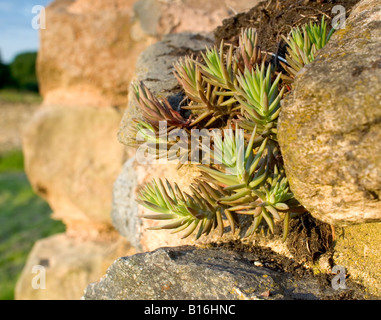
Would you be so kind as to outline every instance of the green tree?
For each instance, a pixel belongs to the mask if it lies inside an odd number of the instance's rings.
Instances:
[[[36,64],[37,52],[25,52],[27,53],[22,53],[16,56],[13,62],[9,66],[11,78],[12,78],[16,86],[20,89],[22,89],[34,91],[38,91],[38,83],[36,73]]]
[[[7,85],[8,85],[11,79],[10,77],[10,73],[9,66],[5,64],[3,64],[1,60],[1,55],[0,58],[0,88],[2,88]]]

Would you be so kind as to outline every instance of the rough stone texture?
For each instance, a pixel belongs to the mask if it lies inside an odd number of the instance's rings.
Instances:
[[[223,19],[230,17],[239,12],[247,10],[256,5],[260,0],[211,0],[207,1],[199,0],[139,0],[134,5],[134,20],[138,22],[140,28],[144,33],[157,38],[161,38],[165,34],[185,32],[193,32],[200,33],[212,31],[221,24]]]
[[[127,103],[127,95],[129,83],[133,75],[137,56],[149,45],[160,39],[167,33],[175,33],[187,31],[198,32],[211,32],[221,23],[223,19],[233,15],[235,11],[239,11],[253,7],[259,0],[247,0],[243,1],[227,0],[222,3],[218,0],[208,1],[191,0],[177,1],[143,0],[139,1],[131,0],[56,0],[46,8],[46,29],[42,29],[40,33],[40,49],[38,57],[38,73],[41,93],[44,97],[44,103],[49,105],[56,104],[69,104],[74,102],[78,106],[120,106],[124,107]]]
[[[222,257],[216,257],[216,251],[205,251],[198,256],[194,248],[185,250],[178,248],[164,248],[153,252],[126,258],[120,258],[111,266],[106,275],[100,281],[89,286],[85,294],[85,299],[220,299],[238,299],[257,298],[260,294],[258,278],[257,267],[253,270],[245,265],[242,258],[237,258],[238,253],[221,253]],[[186,189],[196,172],[184,168],[179,172],[166,165],[158,165],[150,166],[139,164],[133,159],[133,151],[130,151],[131,159],[126,162],[121,173],[115,183],[113,191],[113,209],[112,214],[113,224],[123,236],[127,238],[138,251],[149,251],[165,246],[176,246],[186,244],[201,244],[192,238],[181,240],[178,234],[171,235],[169,231],[146,231],[147,227],[158,224],[157,222],[142,219],[138,216],[150,212],[135,204],[135,192],[153,177],[167,178],[171,181],[179,182],[180,186]],[[337,242],[334,264],[346,267],[348,274],[369,288],[368,292],[379,294],[379,263],[377,259],[380,255],[373,238],[378,239],[378,224],[368,224],[359,231],[359,226],[353,226],[343,229],[349,232],[346,238],[340,237],[340,229],[336,229]],[[172,46],[168,46],[167,39],[174,39],[174,35],[147,49],[138,60],[135,79],[144,81],[149,88],[157,95],[165,96],[172,95],[178,91],[177,81],[172,77],[170,70],[160,69],[159,66],[170,67],[169,59],[178,60],[170,54],[178,51]],[[310,282],[301,280],[298,284],[299,291],[292,291],[292,285],[286,281],[288,274],[273,276],[271,269],[267,276],[274,281],[272,298],[281,299],[302,298],[301,293],[308,294],[303,299],[321,298],[321,291],[314,291],[317,287]],[[130,121],[137,112],[133,96],[129,95],[129,109],[125,112],[118,136],[121,143],[126,143]],[[235,269],[237,260],[243,264],[238,268],[254,274],[248,287],[233,287],[231,275],[236,274],[241,278],[241,273]],[[216,265],[226,269],[223,277],[225,286],[212,277],[205,280],[204,274],[212,275]],[[284,245],[270,239],[265,245],[290,258],[290,253]],[[326,270],[322,267],[323,261],[319,261],[321,270],[330,272],[332,266],[330,261]],[[189,46],[183,49],[181,55],[189,53],[194,46]],[[262,239],[255,239],[250,245],[262,243]],[[210,281],[209,288],[204,287],[202,281]],[[363,251],[367,255],[367,259],[360,259]],[[190,288],[189,284],[196,281],[195,287]],[[331,253],[327,253],[327,260],[331,259]],[[244,279],[236,282],[247,284]],[[168,283],[169,275],[173,276]],[[145,280],[136,283],[140,278]],[[184,37],[179,34],[176,38]],[[221,287],[221,291],[214,290]],[[265,272],[269,269],[260,269]],[[210,241],[215,241],[212,236]],[[230,265],[235,270],[229,269]]]
[[[228,250],[204,249],[189,246],[172,248],[161,248],[155,251],[117,259],[110,267],[105,276],[99,281],[91,284],[85,289],[84,300],[105,300],[109,299],[124,300],[173,300],[199,300],[203,299],[212,300],[265,299],[295,299],[312,300],[333,295],[334,291],[329,284],[323,286],[319,285],[317,279],[312,277],[293,277],[291,273],[276,271],[263,266],[254,266],[257,256]]]
[[[284,158],[286,172],[294,195],[316,218],[329,223],[339,225],[377,221],[381,221],[381,132],[380,128],[381,112],[381,5],[379,0],[363,0],[355,7],[346,22],[346,28],[336,32],[326,47],[322,49],[316,60],[301,71],[297,77],[292,93],[282,102],[282,110],[279,121],[279,141]]]
[[[35,244],[29,256],[26,264],[15,288],[15,299],[20,300],[65,300],[80,299],[86,286],[103,275],[110,264],[116,259],[122,255],[134,254],[134,251],[125,239],[115,235],[112,240],[100,242],[88,241],[79,241],[78,239],[69,237],[65,234],[59,234],[37,241]],[[33,267],[38,265],[44,267],[45,273],[45,289],[34,289],[31,283],[43,284],[41,278],[43,274],[40,270],[33,272]],[[33,282],[33,277],[37,277]]]
[[[335,265],[340,265],[345,267],[347,272],[351,275],[351,279],[355,280],[364,285],[370,294],[381,296],[381,250],[380,246],[381,240],[381,223],[368,223],[366,224],[353,225],[345,227],[341,230],[338,230],[338,235],[335,247],[335,252],[333,257]]]
[[[44,104],[51,105],[51,104],[106,107],[115,106],[126,106],[128,88],[137,56],[148,44],[152,43],[152,39],[141,39],[134,41],[131,37],[131,20],[133,0],[89,1],[57,0],[46,8],[46,29],[42,29],[40,33],[40,48],[38,58],[37,68],[41,93],[44,97]]]
[[[23,149],[25,157],[25,168],[29,179],[36,192],[48,201],[54,212],[54,216],[58,219],[71,220],[81,220],[111,224],[110,216],[112,197],[112,186],[124,162],[124,147],[118,143],[116,138],[118,124],[122,116],[117,110],[110,108],[103,109],[87,107],[78,108],[53,106],[55,107],[42,107],[33,117],[28,124],[23,139]]]

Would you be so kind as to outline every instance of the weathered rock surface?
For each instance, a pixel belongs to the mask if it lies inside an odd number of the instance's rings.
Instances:
[[[112,108],[73,107],[45,106],[36,113],[25,128],[23,139],[23,148],[25,159],[25,166],[28,177],[33,187],[37,193],[48,201],[54,212],[55,218],[66,220],[83,220],[89,222],[111,224],[110,216],[112,199],[112,186],[122,167],[124,160],[124,148],[116,139],[118,125],[122,115],[116,110]]]
[[[290,95],[286,97],[282,104],[282,110],[279,121],[279,141],[284,159],[287,176],[295,196],[311,213],[315,217],[325,222],[340,225],[377,221],[381,221],[381,69],[381,5],[379,0],[363,0],[353,10],[346,22],[346,27],[335,32],[326,47],[322,49],[315,61],[304,68],[296,78],[294,88]]]
[[[84,300],[134,300],[154,300],[158,299],[169,300],[198,300],[203,299],[214,300],[261,299],[296,299],[311,300],[333,297],[337,292],[331,288],[330,283],[320,284],[318,279],[307,274],[298,278],[287,272],[280,272],[261,265],[256,255],[248,253],[244,254],[236,251],[217,249],[205,249],[187,246],[172,248],[161,248],[153,252],[143,253],[117,259],[107,271],[106,275],[99,281],[91,284],[85,289]],[[253,265],[255,261],[258,266]]]
[[[50,105],[55,104],[66,105],[107,107],[116,106],[125,106],[129,82],[133,74],[133,70],[138,54],[153,41],[149,39],[141,39],[134,41],[131,36],[131,20],[133,0],[89,1],[57,0],[46,8],[46,29],[42,29],[40,33],[40,47],[37,68],[41,92],[44,97],[44,104]]]
[[[99,279],[114,260],[122,255],[134,254],[134,251],[126,240],[114,234],[114,238],[103,241],[96,242],[91,240],[80,241],[65,234],[59,234],[37,241],[35,244],[28,258],[27,262],[19,279],[15,291],[15,299],[20,300],[65,300],[80,299],[86,286],[90,283]],[[37,288],[32,286],[37,284],[46,287]],[[34,266],[42,266],[37,268]]]
[[[281,299],[319,299],[329,297],[332,292],[330,282],[325,282],[325,288],[321,287],[315,278],[298,279],[296,284],[292,284],[293,275],[272,270],[265,268],[253,268],[252,262],[257,258],[243,258],[236,252],[203,251],[203,253],[191,247],[183,252],[183,248],[166,248],[143,254],[119,259],[111,266],[104,278],[88,287],[85,294],[85,299],[248,299],[264,298],[259,294],[268,291],[266,285],[273,283],[270,298]],[[125,163],[122,171],[114,185],[112,218],[114,227],[130,241],[137,251],[151,251],[164,246],[177,246],[187,244],[200,244],[191,238],[182,241],[177,233],[173,235],[168,231],[150,231],[145,229],[159,223],[149,220],[141,219],[139,215],[151,213],[140,206],[136,206],[135,195],[139,188],[154,177],[166,178],[177,182],[185,190],[197,172],[184,168],[178,173],[174,167],[166,165],[144,165],[136,162],[131,151],[131,159]],[[371,239],[377,229],[377,224],[367,224],[361,231],[367,241],[360,241],[356,236],[357,226],[345,228],[350,232],[348,238],[337,238],[337,250],[335,254],[335,264],[346,267],[351,280],[353,276],[368,288],[368,292],[379,293],[378,271],[380,266],[376,257],[380,254]],[[154,94],[161,96],[173,95],[179,89],[176,80],[172,77],[169,60],[176,61],[179,57],[173,57],[173,53],[178,51],[175,47],[167,45],[166,39],[175,39],[171,36],[145,51],[138,60],[135,79],[144,81]],[[133,96],[129,95],[129,109],[125,112],[118,136],[122,144],[127,142],[130,120],[137,112]],[[290,257],[289,252],[282,245],[269,241],[269,246]],[[214,278],[216,269],[224,271],[221,283]],[[262,283],[259,270],[265,272],[270,283]],[[191,53],[194,46],[189,46],[180,50],[181,55]],[[331,262],[327,263],[327,269],[323,268],[323,260],[319,268],[329,273],[332,267]],[[239,278],[235,283],[232,279],[233,273]],[[242,288],[231,284],[243,283]],[[204,288],[204,283],[210,281],[208,288]],[[367,298],[365,290],[362,296],[356,298]],[[344,291],[342,299],[349,298]],[[288,141],[286,136],[284,145],[294,141]],[[371,267],[365,272],[366,267],[369,262]],[[353,241],[357,244],[351,248]],[[330,252],[327,259],[331,261]],[[190,287],[195,280],[195,286]],[[211,237],[210,241],[216,241]]]
[[[345,267],[347,272],[353,280],[357,281],[366,287],[369,293],[379,296],[381,296],[381,249],[380,245],[381,241],[381,223],[368,223],[364,224],[352,225],[343,228],[341,232],[338,235],[335,247],[335,251],[333,257],[335,265],[340,265]]]
[[[125,107],[127,103],[127,95],[129,83],[134,73],[134,68],[138,55],[149,45],[162,38],[165,34],[183,32],[211,32],[221,23],[223,19],[233,15],[235,11],[247,9],[256,4],[259,0],[247,0],[243,1],[227,0],[223,1],[215,0],[207,2],[197,0],[173,1],[147,0],[82,0],[78,1],[70,0],[56,0],[46,8],[46,29],[42,29],[40,33],[40,49],[38,57],[38,73],[41,93],[44,97],[44,103],[48,105],[57,104],[70,104],[74,102],[78,106],[99,106],[103,107],[118,106]]]
[[[160,38],[166,34],[185,32],[193,32],[197,33],[212,32],[217,26],[221,24],[223,19],[230,17],[239,12],[247,10],[256,5],[260,0],[211,0],[207,1],[199,0],[168,0],[164,1],[158,0],[139,0],[134,5],[134,16],[133,20],[137,22],[142,32],[153,37]]]

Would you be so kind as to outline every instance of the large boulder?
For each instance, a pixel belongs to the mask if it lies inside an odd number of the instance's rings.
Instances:
[[[104,277],[97,282],[91,284],[85,289],[84,300],[237,300],[241,299],[250,300],[269,299],[273,300],[294,299],[312,300],[321,299],[332,299],[339,297],[343,292],[333,290],[330,281],[324,281],[319,277],[314,277],[310,271],[305,270],[291,261],[287,261],[291,272],[285,271],[279,263],[285,257],[280,257],[268,250],[253,252],[240,252],[220,248],[216,249],[198,248],[189,246],[170,248],[161,248],[152,252],[143,253],[117,259],[110,267]],[[357,297],[363,297],[364,293],[348,290],[349,296]],[[354,288],[348,282],[348,289]]]
[[[27,125],[23,139],[23,149],[25,157],[25,169],[31,184],[38,194],[47,200],[54,212],[54,217],[63,220],[83,220],[89,222],[111,224],[110,216],[112,197],[112,187],[124,161],[124,148],[116,139],[118,124],[122,116],[117,110],[110,108],[44,106],[36,113]]]
[[[104,239],[101,241],[93,241],[92,239],[80,240],[71,237],[65,234],[59,234],[37,241],[33,247],[26,264],[15,288],[15,299],[20,300],[65,300],[80,299],[86,286],[90,283],[99,279],[99,277],[105,273],[109,265],[116,259],[122,255],[134,254],[134,251],[126,240],[118,236],[114,230],[113,237]]]
[[[256,4],[259,0],[247,0],[238,2],[233,0],[220,1],[216,0],[207,2],[196,0],[177,1],[143,0],[138,1],[134,0],[56,0],[46,8],[46,29],[42,29],[40,33],[40,48],[37,67],[41,93],[44,97],[44,104],[69,104],[74,102],[78,106],[126,106],[129,82],[134,73],[134,68],[138,55],[149,45],[162,38],[165,34],[184,32],[212,32],[221,22],[225,18],[232,16],[235,12],[249,8]]]
[[[381,7],[379,0],[363,0],[354,8],[346,22],[346,27],[335,32],[328,44],[319,53],[315,61],[304,68],[297,76],[291,93],[284,99],[278,125],[279,132],[278,136],[291,189],[297,198],[311,213],[315,217],[330,224],[341,225],[369,222],[381,221],[381,80],[381,25],[380,21]]]
[[[125,106],[127,97],[128,87],[137,56],[153,40],[145,39],[133,40],[131,34],[132,0],[90,1],[56,0],[46,8],[46,29],[40,29],[40,47],[38,58],[37,68],[41,94],[44,96],[44,104],[51,105],[51,104],[106,107],[115,106]]]
[[[256,5],[261,0],[211,0],[207,1],[199,0],[168,0],[164,1],[160,0],[139,0],[134,5],[134,15],[133,20],[138,26],[137,30],[140,30],[140,32],[160,39],[163,35],[172,33],[191,32],[200,33],[207,32],[211,32],[220,25],[223,19],[231,17],[238,12],[244,11],[249,9]]]

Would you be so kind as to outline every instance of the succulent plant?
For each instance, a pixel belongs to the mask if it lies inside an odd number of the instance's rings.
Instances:
[[[289,76],[276,71],[279,66],[267,61],[267,54],[261,51],[258,36],[254,29],[241,30],[238,48],[222,42],[218,48],[207,49],[197,59],[192,56],[181,59],[174,65],[176,78],[183,89],[186,98],[176,112],[167,100],[155,98],[143,84],[135,85],[135,96],[142,113],[141,118],[135,120],[134,133],[142,138],[153,149],[156,156],[171,159],[174,155],[169,152],[175,141],[163,150],[157,151],[164,142],[159,133],[163,131],[167,134],[175,133],[179,130],[184,130],[191,136],[193,128],[206,130],[211,146],[205,146],[201,143],[196,146],[197,151],[209,150],[212,162],[206,164],[196,163],[202,175],[190,184],[188,193],[180,190],[176,183],[172,185],[166,180],[166,187],[162,180],[152,181],[140,190],[138,198],[139,203],[157,214],[144,215],[145,218],[167,222],[150,229],[172,229],[173,233],[183,231],[183,239],[196,232],[196,239],[216,228],[221,236],[228,224],[234,234],[239,215],[252,216],[252,223],[246,232],[246,236],[251,236],[257,231],[260,225],[267,226],[270,232],[274,232],[275,224],[283,221],[283,240],[287,237],[290,219],[306,211],[295,198],[290,190],[277,140],[277,119],[281,109],[281,100],[294,76],[303,66],[314,59],[317,51],[325,45],[332,33],[327,34],[327,27],[324,16],[320,25],[310,23],[292,30],[289,38],[284,37],[287,45],[287,56],[279,61]],[[166,121],[167,125],[161,128],[162,121]],[[185,118],[185,113],[190,115]]]
[[[224,191],[230,192],[228,195],[218,199],[217,204],[228,206],[225,210],[237,214],[253,215],[255,222],[252,228],[248,231],[247,235],[251,235],[259,225],[258,221],[264,219],[272,233],[274,230],[274,219],[281,220],[281,216],[278,211],[281,210],[283,215],[288,214],[298,208],[296,211],[300,209],[299,203],[294,201],[288,204],[289,200],[293,199],[293,195],[289,189],[288,182],[283,169],[281,173],[277,167],[281,165],[278,160],[277,155],[279,151],[276,143],[267,137],[255,148],[256,131],[255,128],[246,146],[237,144],[234,134],[226,135],[223,142],[215,143],[215,148],[222,150],[218,154],[230,152],[227,157],[231,161],[222,161],[223,165],[218,168],[213,168],[203,165],[199,166],[207,181],[213,185],[221,186]]]
[[[271,80],[273,72],[270,64],[266,69],[263,61],[260,67],[258,66],[250,71],[246,68],[244,73],[239,72],[237,79],[239,84],[236,88],[237,93],[235,96],[240,103],[244,111],[243,116],[239,116],[241,128],[252,130],[254,126],[258,127],[263,135],[271,133],[276,134],[276,130],[277,118],[280,112],[280,101],[283,95],[285,88],[284,86],[279,92],[278,88],[278,84],[280,80],[281,74],[280,72],[274,81]]]
[[[289,78],[293,79],[298,72],[307,64],[311,63],[315,58],[317,51],[324,47],[329,40],[335,29],[333,27],[327,35],[327,24],[323,16],[320,24],[311,23],[303,25],[301,29],[298,27],[293,28],[290,33],[289,38],[282,36],[287,45],[287,52],[286,56],[287,64],[280,62],[283,67],[289,74]]]
[[[180,113],[174,110],[166,98],[160,100],[155,97],[143,83],[138,84],[140,85],[133,84],[136,99],[142,112],[142,116],[145,122],[150,124],[155,127],[159,128],[159,121],[166,121],[169,127],[174,127],[183,128],[188,126],[189,122],[182,117]]]
[[[252,28],[242,29],[241,34],[239,38],[239,44],[238,51],[236,54],[236,62],[239,69],[243,74],[245,68],[251,72],[253,68],[257,65],[261,65],[262,62],[266,60],[267,55],[262,52],[259,44],[258,35],[255,29]]]
[[[135,118],[134,121],[135,124],[131,131],[129,139],[129,145],[133,147],[138,147],[144,143],[148,150],[144,150],[149,153],[157,159],[169,159],[178,158],[176,154],[170,154],[169,150],[177,143],[176,139],[167,139],[170,137],[176,137],[179,129],[188,130],[190,123],[190,119],[184,119],[180,112],[174,110],[166,98],[160,99],[156,98],[143,83],[133,83],[134,94],[140,110],[141,114],[140,118]]]
[[[203,234],[208,234],[213,229],[218,228],[221,235],[223,234],[224,230],[223,218],[224,208],[218,205],[216,201],[222,195],[219,191],[210,187],[207,183],[201,182],[197,185],[197,189],[191,186],[192,192],[192,196],[180,190],[175,183],[173,188],[170,183],[166,181],[167,188],[160,179],[157,183],[154,179],[150,184],[147,184],[143,190],[141,190],[138,202],[147,208],[158,213],[153,215],[144,215],[141,217],[156,220],[170,220],[170,222],[159,226],[149,228],[154,230],[163,229],[173,229],[172,233],[184,231],[182,238],[186,238],[198,229],[196,239],[197,239]],[[231,216],[228,220],[232,221]]]
[[[191,101],[188,106],[183,106],[182,109],[192,111],[193,117],[190,126],[196,127],[202,124],[203,129],[209,127],[219,119],[228,118],[232,112],[232,105],[237,101],[234,99],[225,99],[226,90],[226,85],[217,81],[223,79],[224,68],[219,59],[222,58],[218,55],[216,50],[209,50],[204,57],[209,64],[210,69],[200,64],[199,60],[191,57],[186,57],[175,65],[175,76],[184,89],[186,95]],[[221,79],[217,78],[216,73]]]

